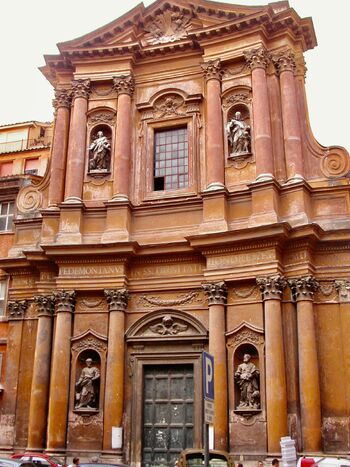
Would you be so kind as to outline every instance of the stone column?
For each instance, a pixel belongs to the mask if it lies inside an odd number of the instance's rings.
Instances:
[[[84,175],[87,146],[86,137],[88,100],[90,92],[90,80],[76,80],[72,81],[73,114],[71,120],[69,136],[68,155],[66,176],[65,199],[65,203],[81,203]]]
[[[268,95],[268,90],[266,74],[266,69],[269,63],[268,55],[265,49],[261,47],[256,49],[249,50],[244,52],[245,59],[248,66],[252,72],[253,113],[254,150],[256,163],[256,181],[262,181],[274,179],[274,172],[273,151],[271,125],[271,120]]]
[[[341,324],[341,329],[342,333],[343,343],[342,347],[344,356],[344,381],[350,381],[350,345],[348,344],[350,333],[350,280],[340,280],[335,282],[335,286],[338,291],[339,297],[340,316]],[[350,389],[349,384],[344,384],[344,390],[347,396],[347,405],[348,415],[350,418]]]
[[[123,201],[129,199],[130,175],[131,150],[132,134],[132,127],[131,122],[132,112],[131,101],[135,85],[134,79],[132,75],[115,77],[113,81],[115,90],[118,96],[116,132],[115,139],[114,162],[113,175],[114,173],[113,196],[112,200]]]
[[[128,291],[124,288],[119,289],[105,290],[105,294],[109,308],[109,327],[108,346],[106,376],[106,381],[104,417],[104,429],[103,450],[112,450],[111,439],[112,427],[122,427],[124,407],[124,367],[125,351],[124,346],[125,318],[124,314],[127,308],[127,304],[129,296]]]
[[[64,186],[66,167],[67,152],[69,128],[71,98],[70,91],[63,89],[58,89],[55,93],[54,105],[56,109],[56,113],[53,143],[51,157],[51,166],[49,192],[49,196],[48,207],[52,209],[57,208],[59,204],[63,201],[64,193]]]
[[[30,396],[30,400],[28,430],[28,445],[26,449],[36,451],[45,449],[45,443],[47,416],[47,412],[49,391],[51,350],[52,334],[52,320],[54,308],[54,301],[52,296],[35,296],[34,300],[36,304],[38,318],[38,322],[34,361],[32,384]]]
[[[286,285],[286,280],[279,275],[268,277],[263,277],[257,278],[257,283],[260,287],[264,303],[265,331],[266,396],[267,427],[268,447],[268,452],[271,456],[280,452],[280,438],[288,435],[287,412],[287,394],[283,335],[281,301],[283,290]]]
[[[203,284],[203,288],[208,297],[209,313],[209,352],[214,358],[214,407],[215,411],[214,422],[214,449],[227,450],[228,430],[228,426],[227,369],[226,342],[225,334],[226,330],[225,307],[227,296],[227,287],[225,282]]]
[[[28,305],[28,300],[16,300],[7,302],[9,322],[7,336],[7,346],[6,363],[4,379],[4,391],[1,402],[0,413],[0,444],[2,449],[13,450],[15,439],[15,431],[16,411],[17,397],[21,351],[22,346],[20,344],[22,341],[23,321]]]
[[[211,60],[201,65],[206,82],[206,117],[207,121],[206,132],[206,149],[207,171],[207,177],[208,185],[206,190],[213,190],[222,189],[225,183],[224,174],[225,163],[224,154],[223,131],[223,121],[221,104],[221,79],[223,72],[219,58],[215,60]]]
[[[75,301],[75,291],[56,290],[54,294],[56,306],[56,320],[54,342],[52,354],[51,375],[48,417],[47,440],[47,451],[56,452],[60,452],[65,451],[66,445],[66,436],[68,412],[70,373],[70,351],[72,327],[72,315],[74,311]]]
[[[288,181],[293,182],[297,182],[303,179],[304,172],[303,167],[303,159],[301,137],[301,131],[299,119],[298,104],[298,99],[294,74],[296,66],[294,54],[289,50],[273,55],[272,60],[280,77],[281,100],[284,138],[284,143],[286,162],[286,168]]]
[[[311,276],[300,278],[287,280],[292,292],[293,298],[297,305],[298,357],[299,355],[299,377],[301,416],[303,452],[317,452],[321,450],[321,414],[320,391],[316,336],[314,319],[313,300],[314,293],[320,284]]]

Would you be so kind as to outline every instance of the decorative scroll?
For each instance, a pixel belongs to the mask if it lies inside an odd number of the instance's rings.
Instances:
[[[38,210],[42,205],[43,198],[42,196],[42,192],[36,187],[30,185],[22,188],[16,202],[18,211],[25,214],[34,211]]]
[[[175,12],[170,10],[166,10],[152,18],[145,24],[145,31],[147,31],[145,38],[148,43],[152,45],[174,42],[187,37],[188,32],[191,28],[191,14],[183,14],[179,12]]]
[[[104,293],[106,297],[109,308],[109,311],[124,311],[127,309],[127,305],[129,297],[129,293],[128,293],[127,289],[123,288],[119,289],[113,289],[105,290]]]
[[[314,293],[317,289],[319,287],[319,283],[311,276],[306,276],[306,277],[288,280],[288,283],[291,289],[293,298],[294,301],[309,300],[313,300]]]
[[[190,293],[179,297],[174,299],[161,299],[157,297],[151,297],[153,296],[148,297],[147,295],[143,295],[139,298],[139,302],[141,305],[148,306],[152,305],[155,306],[169,307],[170,306],[176,306],[191,302],[198,296],[198,292],[190,292]]]
[[[112,125],[115,123],[115,116],[113,113],[105,112],[99,112],[97,113],[92,114],[94,115],[90,115],[88,122],[89,124],[93,124],[104,123]]]
[[[242,103],[247,104],[245,105],[251,104],[252,98],[250,94],[246,93],[235,93],[237,94],[232,94],[225,98],[223,106],[224,109],[228,108],[235,105],[236,104]]]
[[[320,163],[321,171],[326,177],[333,178],[343,177],[347,175],[350,171],[350,157],[346,154],[342,152],[331,152],[333,153],[328,153],[321,159]]]
[[[173,317],[170,315],[165,315],[162,319],[161,323],[158,323],[154,325],[151,325],[150,328],[153,332],[163,336],[166,335],[176,335],[180,333],[185,332],[188,328],[188,326],[174,321]]]
[[[218,304],[224,304],[226,303],[227,295],[227,287],[224,281],[220,282],[203,284],[202,287],[206,294],[208,298],[208,301],[209,305]]]

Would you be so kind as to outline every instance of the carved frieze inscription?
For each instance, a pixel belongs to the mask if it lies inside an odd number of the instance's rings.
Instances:
[[[203,265],[199,263],[177,263],[175,264],[157,264],[139,265],[135,265],[131,271],[131,277],[135,279],[148,277],[152,277],[173,275],[177,275],[179,276],[184,275],[201,274],[203,270]]]
[[[68,277],[92,277],[96,276],[111,277],[122,274],[124,270],[123,265],[119,264],[110,265],[92,264],[85,265],[79,264],[71,264],[67,265],[60,265],[59,276],[67,278]]]
[[[275,254],[273,250],[256,250],[258,251],[242,252],[232,252],[231,254],[227,254],[218,256],[211,256],[207,258],[207,268],[209,269],[226,268],[243,266],[252,265],[259,263],[264,263],[275,259]]]

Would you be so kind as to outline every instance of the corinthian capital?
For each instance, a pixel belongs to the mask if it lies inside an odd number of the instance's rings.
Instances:
[[[267,51],[262,47],[258,48],[256,48],[245,51],[244,52],[244,56],[248,67],[252,70],[256,69],[257,68],[261,68],[266,69],[269,63],[269,57]]]
[[[43,316],[47,316],[51,317],[53,315],[54,311],[54,307],[55,301],[53,296],[47,296],[41,295],[43,296],[35,296],[34,299],[35,305],[36,303],[37,313],[38,317]]]
[[[337,280],[339,281],[335,281],[335,287],[338,292],[339,296],[339,302],[342,303],[349,303],[350,301],[350,281],[348,280]]]
[[[317,289],[319,287],[319,283],[311,276],[301,277],[303,278],[289,279],[288,282],[289,286],[291,289],[294,302],[295,301],[309,300],[313,300],[314,293]]]
[[[7,305],[8,307],[8,318],[11,319],[23,319],[28,306],[28,301],[26,300],[15,300],[13,301],[9,301]]]
[[[84,79],[80,79],[78,80],[73,80],[72,83],[72,93],[73,99],[80,97],[85,98],[83,99],[88,99],[91,92],[90,84],[90,80],[88,79],[82,80]]]
[[[224,281],[220,281],[222,282],[212,283],[202,284],[202,287],[208,298],[208,303],[209,305],[220,304],[224,304],[226,303],[227,295],[227,287]]]
[[[113,78],[113,89],[116,91],[118,95],[123,94],[127,94],[131,96],[132,96],[135,88],[135,81],[132,75],[131,74],[129,75],[125,75]]]
[[[285,71],[290,71],[294,73],[296,69],[296,62],[294,53],[289,49],[288,50],[280,52],[276,54],[272,55],[272,61],[275,67],[277,72],[280,74]]]
[[[56,305],[56,311],[57,313],[62,312],[68,312],[72,313],[74,312],[75,304],[76,293],[72,290],[68,291],[62,290],[55,290],[57,291],[53,291],[53,293]]]
[[[66,89],[56,89],[55,92],[55,98],[53,101],[53,105],[56,110],[61,107],[64,107],[69,108],[71,105],[71,91]]]
[[[204,76],[206,80],[212,79],[221,80],[221,78],[224,72],[221,67],[221,63],[220,59],[216,59],[214,60],[210,60],[207,62],[202,63],[201,66]]]
[[[109,307],[109,311],[123,311],[123,312],[127,309],[127,305],[129,297],[129,293],[128,293],[127,289],[123,288],[119,289],[109,289],[104,291],[107,301]]]
[[[259,285],[264,300],[275,299],[281,299],[283,293],[283,289],[286,287],[287,283],[286,279],[280,275],[273,275],[275,276],[263,277],[259,277],[256,279],[257,285]]]

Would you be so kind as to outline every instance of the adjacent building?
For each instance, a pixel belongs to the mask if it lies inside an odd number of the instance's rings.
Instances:
[[[17,196],[17,210],[12,243],[0,262],[8,283],[6,333],[1,342],[6,354],[1,394],[0,443],[1,450],[41,450],[63,456],[94,456],[127,462],[132,466],[173,465],[182,449],[202,446],[203,426],[202,351],[213,354],[215,391],[213,435],[215,449],[227,449],[234,458],[257,459],[280,454],[280,438],[288,435],[295,439],[299,453],[349,453],[350,445],[350,347],[346,344],[350,331],[349,209],[349,153],[342,147],[323,147],[315,141],[310,130],[304,84],[306,70],[302,54],[317,45],[311,18],[300,18],[286,1],[251,7],[200,0],[157,0],[146,8],[142,3],[118,19],[82,37],[58,45],[59,54],[46,56],[42,72],[55,89],[55,119],[49,169],[40,182],[22,187]]]

